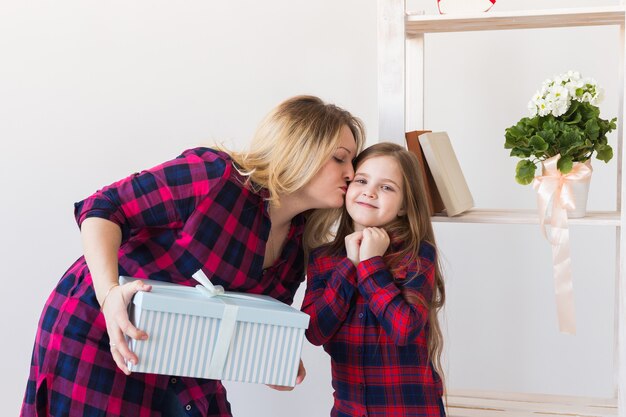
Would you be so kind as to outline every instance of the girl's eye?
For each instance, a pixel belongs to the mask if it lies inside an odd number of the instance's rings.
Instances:
[[[360,184],[366,184],[366,180],[361,178],[359,178],[352,181]]]
[[[387,185],[383,185],[381,188],[385,191],[393,191],[395,190],[391,187]]]

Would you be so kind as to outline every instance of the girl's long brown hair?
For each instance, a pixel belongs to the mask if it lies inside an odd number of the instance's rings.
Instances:
[[[415,155],[396,144],[384,142],[368,147],[354,161],[356,171],[361,163],[371,158],[383,156],[392,157],[399,165],[403,178],[403,203],[407,213],[384,227],[391,239],[390,247],[384,257],[385,263],[393,272],[412,262],[418,261],[418,254],[421,243],[426,241],[436,249],[435,239],[425,192],[424,182],[418,160]],[[443,337],[438,317],[438,313],[445,303],[445,288],[437,255],[434,266],[435,272],[435,283],[432,298],[424,301],[414,293],[402,286],[402,294],[406,301],[412,304],[422,304],[426,301],[429,312],[429,321],[427,325],[428,337],[428,349],[429,357],[436,371],[443,380],[444,375],[441,360],[443,348]],[[328,244],[326,252],[330,254],[339,254],[344,250],[345,246],[344,238],[354,231],[352,220],[344,206],[334,240]]]

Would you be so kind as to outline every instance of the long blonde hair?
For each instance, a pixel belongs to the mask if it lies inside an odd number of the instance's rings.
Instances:
[[[426,242],[436,249],[435,239],[426,198],[424,184],[417,157],[397,144],[384,142],[373,145],[364,150],[355,160],[355,170],[365,161],[371,158],[385,156],[393,158],[398,164],[402,173],[403,191],[403,205],[406,210],[406,214],[398,217],[385,227],[391,239],[391,244],[384,256],[385,263],[393,272],[407,263],[418,261],[418,252],[422,242]],[[436,371],[443,380],[444,376],[441,360],[443,348],[443,336],[437,315],[445,303],[445,288],[437,255],[434,266],[435,276],[435,284],[431,300],[425,300],[429,311],[428,332],[428,349],[429,357]],[[343,238],[354,231],[353,223],[344,205],[335,238],[327,247],[326,253],[337,254],[343,252],[345,245]],[[413,304],[423,303],[420,297],[403,287],[402,294],[406,301]]]
[[[265,188],[269,191],[269,200],[274,204],[280,204],[279,195],[292,193],[300,189],[311,180],[331,157],[339,145],[341,129],[345,126],[349,128],[355,139],[358,154],[362,148],[365,140],[365,129],[362,121],[340,107],[323,102],[319,97],[303,95],[293,97],[281,103],[266,116],[257,129],[251,142],[249,150],[244,152],[229,152],[240,173],[248,178],[252,187]],[[305,251],[327,240],[327,233],[333,223],[338,219],[341,212],[339,209],[316,210],[308,214],[304,240]]]

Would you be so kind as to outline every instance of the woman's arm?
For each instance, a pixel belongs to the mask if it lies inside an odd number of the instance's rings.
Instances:
[[[85,220],[82,225],[81,234],[86,262],[89,268],[97,300],[102,309],[111,345],[111,353],[118,367],[126,374],[130,374],[125,361],[131,361],[138,364],[138,358],[128,347],[124,335],[137,339],[145,339],[149,336],[143,331],[136,328],[129,320],[127,308],[134,294],[138,291],[149,291],[151,287],[140,281],[119,286],[118,281],[118,252],[121,240],[121,230],[118,225],[110,221],[94,217]]]
[[[398,284],[380,256],[374,257],[361,262],[357,268],[358,289],[366,300],[370,309],[378,319],[386,334],[398,345],[402,346],[411,343],[419,334],[427,322],[429,315],[428,302],[431,298],[434,286],[435,264],[435,250],[428,245],[430,249],[420,251],[419,263],[415,262],[408,266],[407,275],[402,284]],[[402,285],[419,298],[420,302],[414,304],[406,301],[399,286]]]
[[[124,335],[137,339],[146,339],[148,334],[135,328],[129,321],[127,308],[134,294],[139,290],[149,291],[151,287],[139,281],[118,287],[118,254],[121,244],[143,229],[152,227],[165,228],[180,228],[200,201],[210,195],[211,190],[219,189],[219,183],[228,173],[228,167],[223,158],[211,150],[198,148],[185,152],[177,158],[153,168],[131,176],[102,189],[76,205],[75,216],[80,227],[85,257],[91,275],[96,297],[105,319],[113,357],[121,370],[129,374],[124,360],[138,362],[137,356],[129,350]]]
[[[86,218],[97,217],[108,220],[118,225],[121,230],[121,241],[125,242],[128,238],[139,230],[152,227],[165,228],[180,228],[200,202],[210,196],[212,191],[218,190],[230,173],[231,165],[219,154],[212,150],[204,148],[194,148],[186,151],[178,157],[150,169],[135,174],[101,189],[86,199],[75,204],[75,219],[80,226]]]
[[[335,264],[331,257],[318,257],[313,254],[311,256],[312,261],[307,270],[307,288],[301,310],[310,316],[310,324],[305,334],[308,340],[315,345],[322,345],[331,339],[344,322],[351,306],[351,302],[356,290],[356,267],[347,257]]]

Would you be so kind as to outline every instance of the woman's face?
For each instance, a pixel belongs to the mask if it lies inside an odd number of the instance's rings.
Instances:
[[[332,155],[330,160],[328,160],[310,182],[301,190],[304,196],[309,202],[310,208],[339,208],[343,206],[348,184],[352,179],[354,175],[352,161],[356,156],[356,141],[349,127],[344,126],[340,132],[339,144]]]
[[[405,213],[403,205],[403,179],[400,167],[396,160],[389,156],[375,156],[365,160],[358,166],[353,180],[350,184],[346,197],[346,208],[352,220],[355,230],[359,231],[366,227],[383,227]]]

